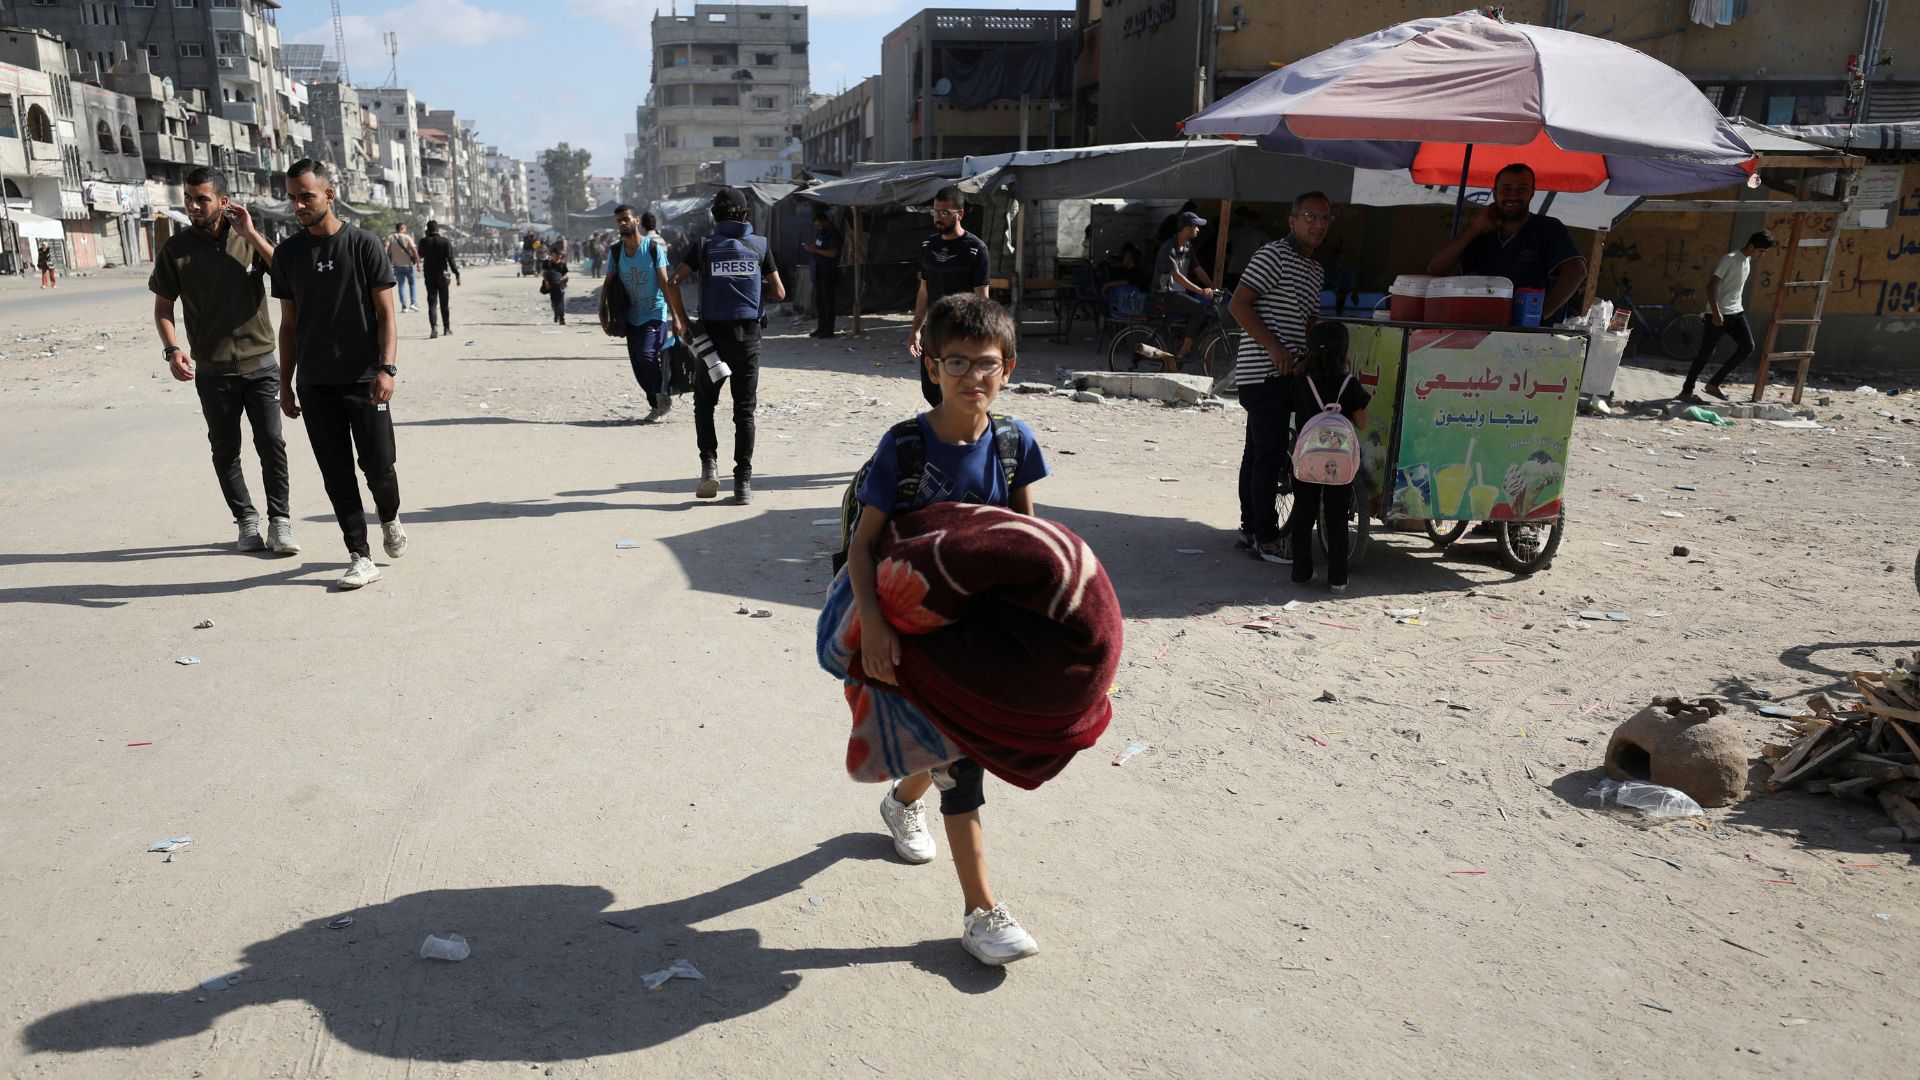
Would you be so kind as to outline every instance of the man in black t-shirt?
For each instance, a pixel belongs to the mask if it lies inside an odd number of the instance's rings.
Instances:
[[[350,556],[350,565],[338,586],[355,590],[382,576],[370,556],[363,505],[354,468],[356,450],[382,524],[386,554],[395,560],[405,553],[409,541],[400,523],[394,432],[388,404],[393,395],[397,341],[392,270],[380,243],[370,232],[343,222],[332,212],[335,195],[327,165],[303,158],[287,170],[287,194],[302,230],[276,246],[272,272],[272,294],[281,301],[281,409],[290,420],[304,415],[310,443]]]
[[[430,337],[438,337],[443,332],[451,334],[449,274],[454,285],[460,282],[460,268],[450,242],[441,232],[438,221],[429,221],[425,236],[419,241],[417,248],[427,293],[430,328]]]
[[[936,232],[922,242],[918,292],[908,350],[919,366],[922,392],[930,406],[939,406],[942,390],[921,350],[920,335],[931,305],[946,296],[970,291],[983,297],[988,294],[989,272],[989,253],[984,241],[966,232],[962,224],[963,204],[958,187],[947,186],[934,195],[932,210]]]
[[[1566,317],[1562,310],[1585,283],[1586,264],[1566,227],[1559,220],[1530,212],[1535,190],[1535,174],[1529,166],[1515,162],[1497,172],[1489,202],[1459,234],[1430,260],[1429,274],[1441,276],[1463,273],[1508,278],[1515,289],[1538,289],[1545,292],[1542,325],[1551,325]]]

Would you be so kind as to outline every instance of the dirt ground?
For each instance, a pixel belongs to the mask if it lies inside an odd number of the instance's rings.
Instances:
[[[1761,794],[1692,824],[1648,824],[1589,801],[1610,729],[1656,694],[1727,694],[1756,754],[1772,727],[1749,688],[1791,703],[1920,647],[1912,569],[1920,530],[1920,398],[1833,391],[1819,430],[1583,417],[1569,468],[1570,531],[1550,571],[1516,580],[1475,540],[1440,555],[1418,534],[1378,538],[1341,599],[1231,550],[1241,413],[1010,395],[1001,404],[1036,426],[1054,469],[1037,502],[1092,542],[1123,598],[1129,636],[1109,734],[1055,782],[1031,794],[993,783],[985,813],[995,885],[1044,950],[1010,969],[985,970],[958,947],[959,895],[950,867],[894,862],[869,788],[843,775],[846,705],[811,653],[841,487],[887,425],[920,404],[897,320],[859,340],[809,341],[801,321],[779,319],[766,346],[755,503],[695,503],[691,402],[650,426],[620,346],[589,325],[551,327],[529,282],[496,265],[468,273],[451,338],[428,341],[424,315],[406,314],[395,412],[409,553],[358,594],[333,591],[343,554],[302,429],[288,425],[301,556],[236,554],[192,389],[164,377],[137,275],[0,290],[0,873],[4,1074],[14,1077],[894,1076],[1909,1077],[1914,972],[1920,969],[1920,848],[1869,840],[1881,813],[1822,796]],[[1016,377],[1052,381],[1094,354],[1036,344]],[[463,964],[420,960],[422,938],[453,930],[472,942]],[[1627,368],[1621,398],[1671,395],[1672,373]],[[640,977],[684,958],[706,975],[646,991]],[[1585,608],[1626,613],[1626,623],[1580,623]],[[194,842],[168,857],[147,847],[184,834]],[[1128,741],[1149,747],[1122,768],[1109,763]],[[1424,606],[1421,626],[1383,611]]]

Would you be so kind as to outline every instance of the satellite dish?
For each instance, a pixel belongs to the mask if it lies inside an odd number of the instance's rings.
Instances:
[[[943,77],[936,81],[932,89],[935,96],[943,97],[949,95],[952,90],[951,79]]]
[[[171,76],[166,76],[161,79],[165,99],[173,99],[176,95],[174,82]]]

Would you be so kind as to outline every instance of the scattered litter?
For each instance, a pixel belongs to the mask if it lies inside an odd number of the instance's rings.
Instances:
[[[1387,608],[1384,613],[1388,616],[1397,619],[1407,619],[1416,617],[1424,613],[1425,608],[1415,607],[1413,608]]]
[[[862,1056],[859,1059],[861,1063],[879,1073],[886,1073],[887,1071],[885,1067]]]
[[[1187,555],[1196,555],[1205,553],[1204,549],[1192,548],[1180,548],[1176,550],[1178,554]]]
[[[750,618],[770,618],[773,614],[770,609],[761,608],[753,610],[750,614]]]
[[[1626,500],[1632,502],[1645,502],[1646,500],[1645,496],[1637,493],[1631,493],[1626,496]]]
[[[1703,811],[1697,802],[1677,789],[1635,780],[1622,782],[1604,779],[1599,785],[1587,792],[1588,797],[1597,797],[1603,804],[1611,801],[1619,805],[1641,810],[1653,818],[1703,816]]]
[[[1330,691],[1324,689],[1315,700],[1316,702],[1329,703],[1333,703],[1337,701],[1336,696]]]
[[[450,933],[445,935],[429,934],[423,942],[420,952],[421,958],[458,962],[465,961],[471,954],[470,945],[462,935],[457,933]]]
[[[1578,613],[1578,617],[1583,620],[1594,621],[1626,622],[1630,621],[1630,617],[1624,613],[1616,612],[1603,612],[1595,610],[1583,610]]]
[[[200,985],[202,989],[213,992],[222,992],[230,989],[239,984],[243,976],[239,971],[204,980]]]
[[[191,836],[180,836],[162,840],[155,843],[146,850],[150,852],[167,853],[189,845],[193,842]]]
[[[210,619],[205,619],[194,625],[194,629],[199,630],[213,628],[214,622]]]
[[[1111,763],[1115,766],[1123,766],[1134,757],[1145,751],[1149,744],[1129,742]]]
[[[477,346],[477,340],[470,339],[466,341],[465,340],[464,345],[468,347]]]
[[[1450,871],[1450,874],[1457,875],[1485,875],[1488,871],[1475,869],[1470,869],[1466,870],[1458,870]]]
[[[841,522],[836,518],[825,518],[821,519],[816,519],[811,522],[812,526],[819,527],[837,526]]]
[[[1660,510],[1660,516],[1668,518],[1679,519],[1686,517],[1685,513],[1679,511],[1669,510]]]
[[[1674,490],[1691,492],[1698,491],[1695,486],[1687,484],[1673,484]]]
[[[1280,610],[1289,612],[1298,610],[1306,606],[1304,602],[1297,600],[1290,600],[1281,606]]]
[[[1694,422],[1706,424],[1717,427],[1729,427],[1733,426],[1732,422],[1718,413],[1700,406],[1691,406],[1680,414],[1681,418]]]
[[[126,744],[126,746],[130,748],[139,747],[145,747],[155,745],[150,741],[143,741],[141,742],[135,742]]]
[[[616,549],[626,550],[627,549],[636,549],[640,546],[638,542],[633,540],[618,540],[615,544]]]
[[[1427,624],[1419,618],[1411,617],[1395,619],[1397,624],[1413,626],[1423,626]]]
[[[1676,545],[1672,550],[1672,555],[1676,557],[1686,557],[1691,554],[1690,550],[1687,546],[1681,545]]]
[[[326,927],[333,930],[344,929],[354,924],[354,918],[350,915],[342,915],[328,922]]]
[[[1891,913],[1875,913],[1874,917],[1879,921],[1891,923],[1893,917]]]
[[[697,980],[704,980],[705,976],[688,961],[684,959],[678,959],[668,968],[643,975],[642,980],[648,990],[655,990],[671,979],[678,978]]]
[[[1788,719],[1801,714],[1795,710],[1776,705],[1767,705],[1757,709],[1762,715],[1775,718]]]
[[[620,929],[627,932],[636,934],[641,932],[641,927],[631,924],[609,919],[603,918],[602,922],[607,925]]]
[[[818,907],[824,906],[826,902],[825,898],[820,896],[809,896],[808,901],[811,906]]]
[[[1805,419],[1795,419],[1793,420],[1770,420],[1764,421],[1778,428],[1795,429],[1818,429],[1822,426],[1817,421]]]
[[[481,402],[478,407],[483,410],[490,410],[490,403]]]
[[[201,663],[200,659],[195,656],[182,656],[176,659],[175,663],[181,666],[194,666]]]
[[[1856,388],[1855,393],[1866,395],[1878,395],[1879,391],[1875,388],[1869,385],[1863,385]]]

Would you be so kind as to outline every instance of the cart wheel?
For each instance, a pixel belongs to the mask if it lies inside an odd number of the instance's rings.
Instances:
[[[1705,318],[1698,314],[1685,314],[1674,319],[1661,332],[1660,340],[1663,351],[1672,359],[1690,361],[1697,357],[1705,332]]]
[[[1502,522],[1496,523],[1497,549],[1500,561],[1508,569],[1520,575],[1530,575],[1548,567],[1556,554],[1564,532],[1565,518],[1564,511],[1549,524],[1533,524]]]
[[[1115,333],[1107,348],[1106,358],[1109,371],[1117,372],[1137,370],[1141,358],[1136,349],[1142,345],[1159,345],[1151,328],[1141,325],[1130,325]]]
[[[1450,521],[1428,519],[1424,522],[1426,534],[1435,547],[1443,551],[1447,549],[1463,535],[1471,523],[1466,521]]]

